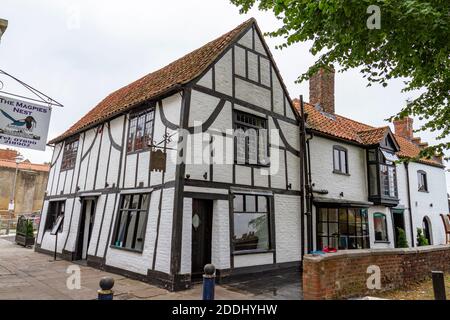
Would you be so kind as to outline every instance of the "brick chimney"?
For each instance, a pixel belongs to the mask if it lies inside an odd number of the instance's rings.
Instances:
[[[413,136],[413,119],[409,117],[408,117],[403,118],[398,120],[394,120],[393,122],[395,129],[395,134],[405,138],[411,141],[414,137]]]
[[[309,103],[313,105],[320,104],[321,108],[327,113],[334,114],[335,112],[334,90],[335,84],[335,72],[333,68],[326,69],[322,67],[316,74],[312,76],[309,82]]]

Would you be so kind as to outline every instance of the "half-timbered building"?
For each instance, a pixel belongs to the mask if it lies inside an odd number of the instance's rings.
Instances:
[[[55,248],[60,256],[70,260],[85,260],[90,265],[144,280],[174,290],[187,288],[202,273],[204,265],[211,262],[216,266],[219,280],[243,274],[299,267],[303,251],[300,212],[300,120],[273,59],[255,20],[251,19],[228,33],[161,69],[149,74],[109,95],[64,133],[49,143],[55,146],[36,250],[50,254]],[[62,226],[55,236],[50,232],[60,215],[64,216]]]

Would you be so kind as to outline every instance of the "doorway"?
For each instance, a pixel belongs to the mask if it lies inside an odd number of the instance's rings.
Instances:
[[[431,223],[428,217],[426,215],[423,219],[422,225],[423,227],[423,233],[425,237],[428,241],[428,244],[431,245],[432,245],[432,238],[431,233],[432,235],[431,227]]]
[[[77,245],[75,255],[75,260],[87,260],[88,247],[91,239],[92,230],[94,221],[96,204],[96,199],[90,199],[86,198],[82,200],[82,205],[80,221],[79,228],[78,227]]]
[[[399,246],[399,233],[400,235],[399,229],[402,229],[405,233],[406,235],[405,225],[404,214],[404,210],[402,209],[393,209],[392,212],[393,222],[394,244],[397,249]]]
[[[211,252],[212,230],[212,213],[213,204],[212,200],[193,199],[192,210],[192,270],[191,269],[192,280],[198,280],[202,278],[204,266],[207,264],[211,263]]]

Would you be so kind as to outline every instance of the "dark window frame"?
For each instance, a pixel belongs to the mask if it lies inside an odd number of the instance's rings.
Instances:
[[[152,141],[154,133],[156,105],[155,103],[151,103],[151,104],[140,107],[129,114],[126,147],[127,154],[142,152],[150,150],[149,143]],[[142,127],[141,130],[138,130],[139,123]],[[141,133],[138,137],[137,133]]]
[[[358,248],[349,248],[350,243],[349,239],[352,238],[356,239],[356,244],[360,237],[362,244],[362,249],[370,249],[370,237],[368,217],[368,208],[334,207],[323,207],[317,207],[316,220],[316,226],[317,230],[316,235],[316,246],[318,250],[324,249],[318,245],[321,243],[321,238],[327,238],[327,246],[330,246],[330,239],[334,238],[338,243],[339,250],[349,250],[360,249]],[[349,218],[349,210],[355,210],[360,216],[360,222],[357,222],[356,217],[354,222],[350,223]],[[351,225],[353,225],[355,237],[341,233],[341,225],[345,226],[346,230],[349,230]],[[342,210],[346,210],[346,223],[341,223],[340,216]],[[337,210],[336,220],[334,222],[330,217],[330,210]],[[319,224],[326,225],[326,233],[319,234]],[[341,236],[346,237],[346,247],[340,247],[340,242]],[[337,233],[330,235],[330,224],[336,226]],[[326,210],[326,220],[322,220],[321,210]],[[360,235],[357,234],[359,230]]]
[[[260,167],[270,167],[270,145],[269,140],[268,119],[244,111],[233,109],[233,127],[235,131],[234,140],[234,163],[240,165]],[[236,135],[237,130],[242,129],[245,133],[246,130],[252,129],[256,131],[256,138],[257,142],[256,151],[256,163],[250,163],[249,142],[249,138],[246,134],[245,139],[245,162],[243,163],[238,161],[237,148],[238,138]],[[267,163],[262,162],[261,152],[263,151],[260,144],[260,130],[266,130],[266,149],[265,151]],[[253,118],[257,122],[264,124],[261,126],[252,124],[238,120],[239,115],[243,117]]]
[[[333,173],[340,174],[349,175],[348,155],[348,151],[346,148],[339,145],[335,145],[334,147],[333,145],[333,155],[332,153],[333,161]],[[343,166],[342,161],[342,152],[344,155],[345,163]],[[335,155],[336,151],[338,154],[338,163],[336,163],[336,159]]]
[[[62,200],[60,201],[50,201],[48,206],[46,218],[44,228],[45,231],[51,231],[53,228],[59,216],[63,215],[64,217],[66,205],[66,200]],[[62,233],[63,229],[63,224],[59,230],[59,233]],[[63,210],[60,209],[63,208]]]
[[[418,181],[418,191],[421,192],[428,192],[428,184],[427,173],[423,170],[419,170],[417,171]]]
[[[398,203],[399,199],[398,178],[397,168],[395,163],[386,159],[383,154],[382,150],[390,153],[394,153],[394,151],[389,149],[378,147],[367,149],[366,157],[367,161],[367,172],[368,182],[369,200],[377,204],[384,204],[388,203],[393,205]],[[375,166],[375,170],[376,176],[373,176],[370,170],[371,166]],[[371,160],[371,154],[376,156]],[[372,190],[372,186],[375,186],[375,190]],[[390,195],[393,190],[394,196]],[[386,171],[381,171],[385,167]],[[387,175],[382,174],[387,171]],[[391,190],[391,185],[395,189]],[[384,187],[388,184],[388,188]]]
[[[374,233],[374,238],[375,242],[389,243],[388,225],[387,220],[387,216],[385,213],[377,212],[373,214]],[[375,220],[376,218],[380,218],[382,217],[383,219],[382,221],[384,225],[385,238],[383,239],[378,238],[378,235],[375,228]]]
[[[145,242],[145,238],[148,220],[151,196],[151,193],[135,193],[131,194],[120,194],[120,201],[115,220],[113,236],[111,240],[110,247],[117,249],[139,253],[142,253],[144,248]],[[127,223],[124,232],[123,244],[124,245],[120,246],[116,243],[119,239],[119,233],[121,225],[122,213],[124,212],[128,213],[126,217],[127,221],[132,219],[131,214],[136,211],[136,216],[131,249],[125,246],[127,241],[128,231],[129,226],[130,222]],[[137,234],[139,223],[143,213],[145,214],[143,225],[142,249],[136,249],[137,238]],[[133,202],[133,197],[139,197],[138,202],[138,208],[129,208]],[[148,202],[146,208],[141,208],[143,196],[148,196]],[[125,201],[126,197],[130,197],[127,208],[123,208]]]
[[[74,138],[65,141],[64,146],[63,154],[61,163],[61,167],[60,171],[65,171],[74,169],[76,164],[77,155],[79,147],[79,137],[77,136],[78,137]]]
[[[231,228],[231,249],[232,255],[238,255],[258,253],[267,253],[274,252],[275,245],[274,244],[274,232],[273,200],[273,196],[262,194],[234,193],[232,196],[232,202],[231,200],[232,207],[231,212],[232,218],[230,222],[232,223]],[[264,249],[236,249],[235,230],[235,226],[236,220],[235,218],[236,214],[265,214],[267,223],[267,233],[268,237],[267,242],[268,248]],[[251,210],[247,211],[247,197],[255,197],[255,210]],[[236,196],[242,196],[243,198],[242,210],[236,210],[234,203]],[[267,212],[260,211],[259,204],[259,198],[265,198],[266,200]]]

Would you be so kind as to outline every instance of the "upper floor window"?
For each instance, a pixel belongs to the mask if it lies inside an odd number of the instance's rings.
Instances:
[[[425,192],[429,191],[428,190],[427,179],[427,175],[425,171],[420,170],[419,172],[418,170],[418,191]]]
[[[374,213],[374,219],[375,241],[381,241],[386,242],[388,241],[387,222],[386,215],[382,213]]]
[[[76,140],[68,141],[65,144],[64,151],[62,159],[61,168],[61,170],[69,170],[74,168],[75,166],[79,142],[78,137]]]
[[[129,130],[127,144],[127,152],[131,152],[143,150],[149,148],[148,145],[152,138],[153,133],[154,119],[154,106],[144,110],[130,115]]]
[[[259,195],[253,195],[235,194],[234,201],[234,211],[233,240],[234,252],[253,250],[267,250],[271,249],[270,234],[270,210],[269,199],[267,196]]]
[[[368,160],[369,199],[377,204],[383,204],[394,205],[398,203],[398,198],[397,175],[395,161],[398,160],[397,156],[392,152],[380,148],[368,150],[368,154],[367,158]]]
[[[47,212],[47,215],[45,223],[45,230],[52,230],[59,216],[64,216],[65,210],[65,201],[53,201],[49,202],[49,208]],[[62,232],[62,228],[60,228],[58,232]]]
[[[239,164],[269,165],[268,148],[268,142],[267,119],[266,119],[239,111],[234,111],[234,118],[235,140],[235,161]]]
[[[344,148],[340,146],[334,146],[333,149],[333,172],[336,173],[348,174],[348,157],[347,150]]]

